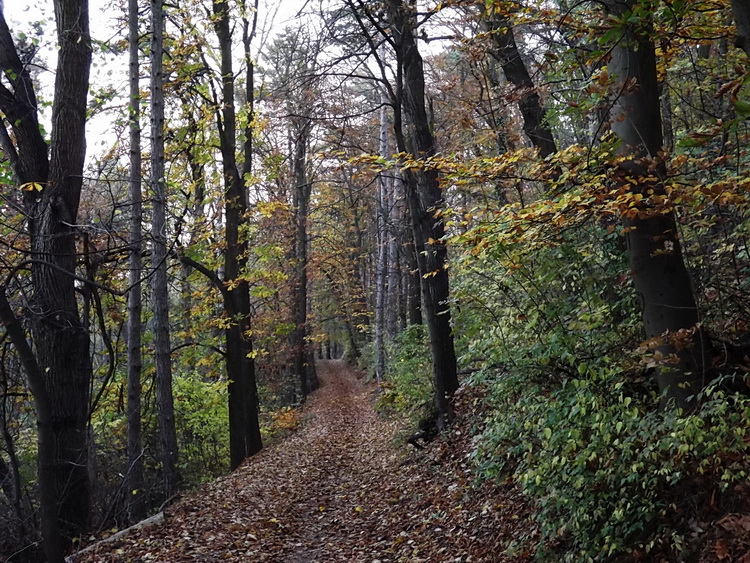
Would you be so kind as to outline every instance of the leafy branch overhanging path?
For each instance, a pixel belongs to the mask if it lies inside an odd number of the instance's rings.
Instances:
[[[503,561],[503,544],[528,532],[527,510],[512,487],[474,486],[468,462],[468,432],[462,432],[460,417],[450,436],[420,453],[393,440],[403,429],[399,423],[376,415],[371,405],[371,389],[361,383],[342,361],[329,361],[320,363],[321,389],[311,396],[305,408],[303,429],[260,453],[230,475],[213,482],[167,511],[165,524],[134,531],[121,540],[102,544],[76,561],[94,562],[155,561],[167,562],[198,561],[204,562],[261,561],[284,563],[340,562]],[[515,554],[513,561],[525,560],[524,554]]]

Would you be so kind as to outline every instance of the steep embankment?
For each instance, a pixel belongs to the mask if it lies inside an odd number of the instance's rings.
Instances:
[[[130,533],[125,538],[101,545],[76,561],[98,562],[129,561],[273,562],[284,563],[336,562],[503,561],[501,546],[526,526],[524,508],[513,488],[471,487],[472,476],[465,459],[468,448],[460,420],[451,435],[420,453],[394,440],[400,430],[398,423],[380,417],[372,410],[370,389],[359,382],[349,367],[338,361],[320,363],[321,389],[312,395],[305,407],[303,428],[287,439],[261,452],[232,474],[208,485],[167,511],[165,523]],[[521,553],[512,560],[525,560]]]

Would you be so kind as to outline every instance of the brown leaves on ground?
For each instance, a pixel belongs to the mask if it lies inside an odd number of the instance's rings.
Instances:
[[[135,531],[120,540],[102,544],[77,560],[91,562],[173,562],[192,561],[308,563],[313,562],[493,562],[526,560],[530,554],[519,553],[510,560],[504,554],[505,543],[529,530],[528,510],[513,486],[476,485],[469,464],[470,439],[460,416],[450,433],[420,453],[394,439],[404,428],[397,422],[377,416],[371,405],[370,389],[357,380],[349,367],[338,360],[320,363],[322,388],[311,396],[304,410],[302,429],[247,461],[240,469],[192,494],[167,511],[165,524]]]

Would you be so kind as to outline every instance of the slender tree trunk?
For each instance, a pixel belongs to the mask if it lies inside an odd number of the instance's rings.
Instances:
[[[375,281],[375,322],[374,326],[375,346],[375,370],[376,380],[379,384],[384,380],[386,371],[386,354],[385,345],[386,323],[387,277],[388,253],[387,210],[389,192],[390,172],[384,171],[379,174],[377,184],[376,211],[376,238]],[[381,99],[379,142],[379,154],[388,159],[391,153],[388,140],[388,128],[387,107],[385,100]]]
[[[142,290],[140,280],[143,272],[142,255],[142,174],[140,113],[139,50],[138,0],[129,0],[128,9],[129,35],[129,64],[130,168],[129,195],[131,207],[129,241],[129,280],[127,337],[127,416],[128,436],[127,440],[128,468],[126,472],[126,495],[129,521],[132,525],[146,517],[143,468],[143,450],[141,422],[142,326]]]
[[[254,74],[255,68],[251,51],[251,42],[255,35],[257,27],[259,0],[251,0],[251,7],[246,8],[245,0],[241,0],[241,6],[242,12],[244,59],[246,69],[245,96],[248,112],[247,124],[244,131],[244,140],[242,148],[243,159],[241,179],[244,188],[245,181],[252,173],[254,151],[253,138],[253,125],[255,117],[254,91]],[[253,455],[262,449],[262,439],[260,431],[259,410],[259,403],[251,328],[251,315],[250,300],[248,296],[245,313],[247,320],[246,329],[243,333],[243,341],[245,348],[245,356],[249,361],[245,366],[247,381],[244,392],[244,403],[246,411],[244,434],[246,438],[247,456]],[[248,212],[245,208],[243,216]]]
[[[389,183],[390,191],[387,199],[388,223],[386,227],[388,249],[387,254],[387,282],[386,331],[388,338],[392,340],[400,331],[400,318],[405,309],[402,297],[402,286],[400,240],[399,228],[404,222],[400,204],[403,199],[400,178],[392,171]]]
[[[3,400],[2,414],[0,420],[6,451],[9,459],[9,465],[5,464],[4,460],[0,457],[0,485],[13,509],[16,517],[16,523],[15,530],[17,537],[23,540],[26,536],[26,530],[22,498],[22,483],[20,469],[20,465],[13,438],[7,424],[9,416],[7,410],[9,399],[7,394],[8,388],[7,381],[3,381],[3,387],[2,391],[5,396]]]
[[[666,79],[659,84],[660,106],[662,121],[662,133],[664,146],[669,152],[674,148],[674,137],[673,114],[672,106],[669,89],[669,86]]]
[[[484,20],[496,47],[491,53],[499,61],[507,80],[514,86],[519,99],[518,103],[519,109],[524,119],[524,131],[534,146],[539,149],[540,156],[545,157],[557,151],[555,141],[546,118],[546,111],[542,104],[538,91],[533,82],[516,43],[513,31],[513,23],[508,14],[487,13],[484,2],[480,2]],[[510,9],[518,9],[515,3]]]
[[[442,217],[437,216],[444,204],[437,171],[428,169],[407,170],[406,195],[410,211],[422,289],[423,309],[430,338],[436,407],[444,422],[451,417],[449,398],[458,388],[457,367],[451,327],[448,272],[446,268],[447,250],[443,240],[445,229]],[[400,115],[397,111],[394,127],[400,151],[405,149],[420,158],[428,158],[436,153],[434,138],[430,129],[425,104],[425,92],[423,62],[416,43],[412,26],[416,8],[413,1],[389,0],[387,5],[398,64],[398,97],[403,108],[406,134],[403,133]]]
[[[172,384],[167,257],[166,211],[167,201],[164,162],[164,116],[163,37],[164,25],[163,0],[152,0],[151,92],[151,187],[153,200],[152,219],[152,268],[154,272],[152,280],[152,299],[155,339],[156,390],[163,477],[166,498],[172,497],[178,488],[177,457],[178,453],[175,425]]]
[[[308,219],[312,185],[307,176],[307,152],[312,122],[308,117],[298,116],[295,121],[294,134],[293,179],[294,183],[293,200],[295,241],[294,242],[294,284],[293,319],[296,327],[293,334],[294,364],[295,372],[298,378],[303,399],[313,390],[317,382],[311,381],[311,372],[308,364],[309,354],[307,336],[308,280],[307,276],[308,260]]]
[[[408,239],[404,244],[407,259],[406,264],[406,273],[407,277],[405,286],[406,294],[408,325],[423,324],[422,305],[421,282],[419,268],[414,240],[413,231],[407,233]],[[404,176],[403,180],[405,186],[406,177]],[[410,217],[412,213],[408,210]]]
[[[672,399],[677,407],[688,408],[695,404],[687,400],[701,390],[706,363],[710,356],[710,340],[702,329],[690,277],[684,262],[674,214],[642,205],[637,212],[624,218],[632,279],[642,308],[646,338],[659,340],[657,351],[664,359],[658,367],[657,380],[666,403]],[[663,143],[654,45],[649,38],[649,29],[644,28],[629,28],[614,47],[609,68],[616,81],[616,101],[611,113],[612,129],[621,141],[620,153],[624,158],[617,177],[624,188],[647,199],[649,194],[664,195],[663,177],[665,168],[657,159]],[[633,7],[636,0],[618,1],[610,0],[608,6],[616,17]]]

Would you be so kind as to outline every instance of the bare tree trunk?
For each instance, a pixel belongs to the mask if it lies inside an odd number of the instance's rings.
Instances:
[[[420,275],[415,246],[413,232],[409,231],[407,234],[408,241],[403,244],[406,254],[406,271],[407,276],[405,286],[407,309],[408,325],[423,324],[421,285]],[[407,210],[410,218],[411,212]],[[404,186],[406,179],[404,176]]]
[[[375,370],[376,380],[379,384],[384,380],[386,371],[386,355],[385,344],[386,322],[387,276],[388,255],[387,208],[389,195],[390,172],[384,171],[379,174],[377,184],[376,211],[376,227],[375,292],[375,322],[374,326],[375,346]],[[386,100],[381,99],[379,141],[379,154],[386,158],[390,157],[390,149],[388,141],[388,125]]]
[[[2,404],[2,413],[0,417],[0,424],[5,444],[5,449],[9,458],[9,466],[0,456],[0,486],[13,508],[16,517],[15,534],[21,541],[26,537],[26,530],[22,497],[22,483],[20,469],[20,465],[12,435],[8,426],[9,417],[8,408],[9,398],[8,393],[9,387],[7,379],[3,377],[2,393],[3,397]]]
[[[152,280],[152,299],[155,339],[156,390],[163,477],[166,497],[170,498],[178,488],[177,458],[178,452],[175,426],[172,384],[167,257],[166,211],[167,201],[164,162],[163,32],[164,25],[163,0],[152,0],[151,90],[151,187],[153,200],[152,221],[152,268],[154,272]]]
[[[308,256],[308,236],[307,227],[312,186],[307,177],[307,151],[312,123],[308,117],[299,116],[295,119],[296,123],[293,133],[294,137],[293,181],[294,183],[293,200],[295,240],[294,245],[294,284],[295,292],[293,306],[294,327],[293,340],[295,372],[299,380],[302,397],[306,397],[313,388],[308,365],[307,318],[308,296],[307,278]]]
[[[237,141],[235,98],[235,77],[232,62],[232,38],[229,9],[226,0],[213,0],[215,28],[220,47],[222,87],[221,112],[217,116],[224,178],[225,232],[224,289],[219,284],[224,300],[224,313],[231,322],[225,333],[227,374],[229,381],[230,464],[234,470],[244,459],[258,452],[262,447],[259,422],[258,401],[252,341],[250,334],[250,297],[246,269],[249,247],[246,236],[241,233],[241,226],[246,217],[248,207],[245,178],[251,171],[253,154],[251,124],[246,129],[243,150],[244,160],[241,173],[236,159]],[[255,1],[252,26],[243,12],[243,43],[247,67],[246,88],[249,104],[253,99],[253,68],[249,50],[257,16],[257,0]]]
[[[448,272],[446,268],[447,250],[443,240],[445,229],[442,217],[436,216],[444,204],[437,171],[428,169],[407,170],[406,195],[409,206],[422,288],[423,308],[430,339],[436,408],[444,422],[451,417],[449,398],[458,388],[457,367],[451,325]],[[406,135],[402,129],[400,113],[396,112],[394,128],[400,151],[406,149],[419,158],[428,158],[436,153],[435,142],[430,127],[425,105],[425,92],[423,64],[414,36],[413,23],[417,6],[411,1],[389,0],[387,7],[392,30],[392,38],[398,62],[397,96],[404,111]]]
[[[402,296],[401,254],[400,249],[400,229],[404,222],[401,206],[403,198],[403,191],[399,176],[392,171],[389,183],[390,190],[387,199],[387,223],[386,228],[388,249],[387,254],[387,277],[386,334],[391,341],[400,331],[400,318],[404,309],[404,302]]]
[[[32,301],[27,308],[35,314],[30,320],[34,351],[30,346],[7,301],[4,287],[0,293],[1,318],[18,351],[29,380],[37,411],[42,533],[46,557],[52,563],[62,561],[65,550],[87,527],[89,515],[88,435],[89,397],[92,375],[89,351],[89,338],[80,318],[73,275],[76,267],[75,227],[80,198],[85,150],[85,125],[91,50],[89,30],[88,4],[86,0],[54,0],[59,49],[54,94],[49,161],[46,143],[40,132],[34,88],[26,66],[21,64],[4,17],[0,12],[0,67],[8,79],[0,88],[0,107],[5,125],[13,131],[10,160],[15,166],[16,176],[23,185],[34,181],[36,187],[23,193],[32,255]]]
[[[635,214],[624,218],[632,279],[642,308],[646,338],[659,340],[657,351],[665,358],[658,368],[657,380],[665,402],[673,401],[680,408],[690,408],[689,398],[701,390],[705,368],[710,356],[710,340],[702,329],[690,277],[684,262],[674,213],[643,206]],[[616,81],[616,101],[611,113],[612,129],[621,141],[620,155],[626,157],[620,165],[619,178],[625,188],[634,194],[642,194],[645,201],[650,194],[664,195],[664,166],[657,159],[663,143],[662,138],[660,108],[654,44],[649,40],[649,28],[643,27],[626,29],[623,36],[614,47],[609,68]],[[609,0],[608,5],[616,16],[633,7],[636,0],[619,1]],[[656,165],[656,174],[651,170]]]
[[[513,85],[520,98],[518,102],[519,109],[524,119],[524,131],[534,146],[538,148],[540,156],[545,157],[557,151],[555,141],[546,118],[546,111],[542,104],[541,99],[522,58],[514,37],[513,24],[508,14],[487,13],[484,1],[479,3],[483,13],[483,17],[496,48],[491,53],[500,63],[507,80]]]
[[[142,328],[142,292],[140,280],[143,272],[142,255],[142,200],[140,104],[141,100],[139,78],[139,49],[138,0],[129,0],[128,9],[129,35],[129,74],[130,160],[129,198],[131,207],[129,241],[129,281],[127,339],[127,421],[128,433],[127,442],[128,468],[126,472],[126,496],[129,522],[133,524],[144,519],[146,515],[144,488],[142,431],[141,422]]]

